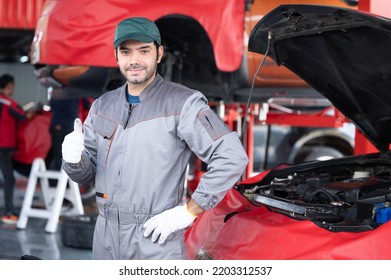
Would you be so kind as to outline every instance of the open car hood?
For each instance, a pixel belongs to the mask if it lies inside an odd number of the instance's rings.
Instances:
[[[252,31],[249,40],[249,51],[266,54],[273,59],[280,65],[286,66],[332,102],[334,106],[353,122],[370,141],[381,151],[388,150],[391,142],[391,23],[389,19],[344,8],[309,5],[282,5],[273,10],[260,20]]]

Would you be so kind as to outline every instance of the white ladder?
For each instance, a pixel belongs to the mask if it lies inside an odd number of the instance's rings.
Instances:
[[[25,229],[29,218],[33,217],[37,218],[48,219],[45,229],[46,232],[52,233],[56,232],[61,212],[62,203],[65,198],[72,203],[73,207],[63,215],[83,215],[84,211],[81,198],[78,184],[70,179],[63,169],[59,171],[47,170],[44,160],[41,158],[36,158],[33,162],[24,198],[20,215],[17,224],[17,229]],[[38,179],[41,186],[41,189],[45,206],[45,209],[32,208],[32,205]],[[48,179],[57,179],[57,187],[49,187],[49,183]],[[67,184],[70,187],[67,189]]]

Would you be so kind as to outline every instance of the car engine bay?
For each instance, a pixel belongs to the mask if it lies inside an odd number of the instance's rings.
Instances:
[[[272,211],[280,213],[299,220],[310,220],[319,226],[333,232],[360,232],[374,229],[391,219],[391,163],[383,158],[367,158],[362,156],[319,162],[305,163],[295,167],[278,167],[272,170],[261,181],[256,184],[237,186],[237,190],[247,197],[253,204],[259,206],[264,205]]]

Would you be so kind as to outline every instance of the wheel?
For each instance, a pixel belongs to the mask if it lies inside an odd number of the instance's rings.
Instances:
[[[0,255],[0,260],[41,260],[41,259],[35,256],[29,255],[16,256]]]
[[[313,161],[328,160],[334,158],[338,158],[343,157],[342,153],[336,149],[331,147],[313,147],[308,153],[306,157],[305,156],[304,161]]]
[[[64,246],[88,249],[92,249],[93,231],[94,233],[95,224],[97,216],[87,215],[81,215],[79,216],[72,216],[64,217],[61,224],[61,240]]]

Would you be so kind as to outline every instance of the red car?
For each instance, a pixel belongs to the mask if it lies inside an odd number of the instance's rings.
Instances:
[[[334,106],[353,122],[364,135],[379,149],[379,153],[353,156],[330,160],[309,162],[298,165],[281,165],[239,183],[231,190],[217,207],[201,215],[186,233],[189,259],[386,259],[391,259],[391,161],[389,146],[391,139],[391,23],[389,19],[345,8],[304,5],[282,5],[269,13],[259,21],[252,31],[249,41],[249,51],[264,54],[291,70],[332,102]]]

